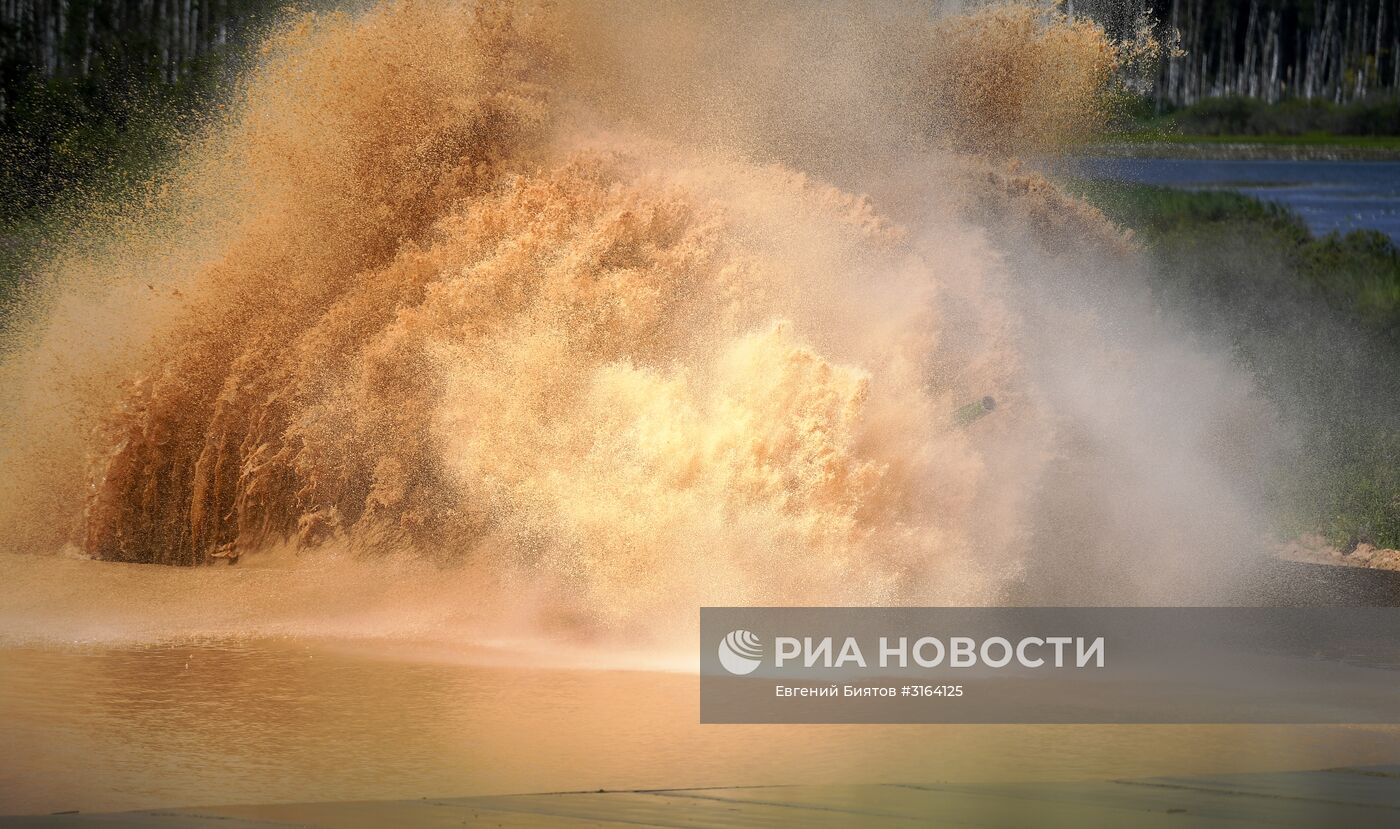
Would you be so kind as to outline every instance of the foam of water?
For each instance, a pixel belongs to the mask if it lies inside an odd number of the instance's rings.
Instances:
[[[304,557],[294,573],[365,557],[454,567],[452,596],[441,596],[442,576],[403,573],[407,604],[526,605],[565,623],[617,625],[667,617],[702,603],[897,603],[998,601],[1052,557],[1088,556],[1074,583],[1096,579],[1095,561],[1130,562],[1117,595],[1137,600],[1236,543],[1249,529],[1248,497],[1236,490],[1249,385],[1201,348],[1183,343],[1134,300],[1131,245],[1092,210],[1002,163],[1010,152],[1045,151],[1086,128],[1100,112],[1116,54],[1099,29],[1019,5],[931,19],[911,7],[811,9],[802,3],[628,11],[601,1],[562,11],[485,1],[474,6],[410,1],[300,19],[271,41],[228,109],[140,205],[93,212],[91,239],[55,252],[46,289],[12,339],[5,367],[3,533],[14,552],[72,551],[110,561],[192,564],[290,546]],[[992,395],[995,414],[963,425],[958,408]]]

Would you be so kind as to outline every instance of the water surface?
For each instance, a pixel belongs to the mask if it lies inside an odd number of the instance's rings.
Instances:
[[[9,646],[0,651],[0,806],[0,813],[109,810],[184,805],[339,800],[630,788],[893,782],[1064,780],[1308,768],[1390,762],[1400,758],[1400,728],[1269,726],[742,726],[698,724],[698,678],[689,672],[559,669],[483,665],[449,646],[403,643],[233,639],[196,643],[149,645]]]
[[[1298,212],[1315,234],[1362,229],[1380,230],[1400,243],[1400,161],[1365,161],[1233,160],[1086,158],[1068,163],[1067,168],[1076,175],[1152,185],[1197,189],[1229,189],[1288,206]]]

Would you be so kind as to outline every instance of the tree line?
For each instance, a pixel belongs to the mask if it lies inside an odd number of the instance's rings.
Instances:
[[[305,5],[301,0],[97,0],[0,0],[0,226],[26,217],[78,183],[102,177],[119,180],[157,163],[176,120],[184,113],[200,111],[235,74],[241,47],[288,5]]]
[[[154,83],[174,85],[198,71],[202,58],[222,50],[274,4],[268,0],[0,0],[0,108],[9,109],[33,85],[53,81],[123,87]]]
[[[1147,21],[1154,21],[1159,36],[1180,46],[1162,58],[1153,92],[1159,104],[1184,106],[1212,96],[1238,95],[1274,102],[1287,97],[1345,102],[1400,88],[1400,4],[1393,0],[1059,0],[1070,15],[1090,15],[1118,36],[1128,36]],[[21,87],[38,79],[79,79],[111,75],[174,84],[195,70],[200,58],[225,46],[262,13],[274,8],[272,0],[0,0],[0,109],[12,104]]]
[[[1400,90],[1400,4],[1394,0],[1104,0],[1064,0],[1070,14],[1088,14],[1103,23],[1114,36],[1127,37],[1146,24],[1166,43],[1177,48],[1167,50],[1158,68],[1152,93],[1159,108],[1187,106],[1210,97],[1241,96],[1272,103],[1288,98],[1346,103]]]

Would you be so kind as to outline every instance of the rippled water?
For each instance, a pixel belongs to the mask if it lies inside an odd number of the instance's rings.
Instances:
[[[1380,230],[1400,243],[1400,161],[1370,162],[1270,160],[1224,160],[1091,158],[1076,160],[1071,166],[1077,175],[1170,187],[1230,189],[1285,205],[1297,211],[1315,233],[1369,229]]]
[[[489,793],[757,784],[969,780],[1093,779],[1221,771],[1274,770],[1388,762],[1400,759],[1400,729],[1387,727],[963,726],[735,726],[698,724],[697,676],[683,672],[550,669],[480,665],[481,657],[444,646],[292,640],[218,640],[196,645],[40,647],[10,646],[0,656],[0,813],[19,813],[251,802],[401,798]]]

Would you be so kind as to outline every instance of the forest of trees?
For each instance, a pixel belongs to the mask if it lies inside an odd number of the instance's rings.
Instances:
[[[1394,0],[1062,0],[1067,12],[1092,16],[1121,37],[1150,19],[1161,33],[1179,33],[1179,51],[1163,59],[1154,92],[1160,102],[1180,107],[1211,96],[1240,95],[1273,102],[1286,97],[1319,98],[1341,103],[1400,86],[1400,5]],[[0,110],[12,104],[26,82],[39,78],[78,78],[117,73],[175,83],[204,55],[225,45],[258,11],[274,6],[269,0],[0,0]]]
[[[1152,92],[1160,109],[1190,105],[1209,97],[1242,96],[1273,103],[1288,98],[1345,103],[1400,90],[1400,4],[1395,0],[1065,0],[1070,13],[1091,15],[1119,37],[1127,36],[1150,20],[1162,38],[1176,37],[1177,50],[1163,58]]]
[[[236,69],[237,46],[288,3],[283,0],[0,0],[0,220],[23,218],[75,184],[149,168],[168,144],[169,129],[181,114],[200,110]]]
[[[233,75],[238,45],[288,7],[343,4],[345,0],[0,0],[0,213],[30,210],[92,174],[140,168],[163,144],[158,135],[178,114],[196,111]],[[1187,107],[1202,111],[1190,130],[1202,133],[1328,133],[1372,135],[1400,133],[1400,0],[1057,0],[1068,14],[1093,16],[1119,38],[1130,38],[1144,26],[1180,48],[1166,50],[1152,83],[1137,85],[1156,114]],[[954,3],[961,7],[1000,0],[927,0],[931,9]],[[1258,114],[1281,100],[1290,102],[1286,112]]]
[[[124,71],[145,78],[153,76],[167,83],[175,83],[195,65],[196,59],[227,44],[251,14],[270,5],[266,0],[0,0],[0,60],[7,99],[17,84],[36,76],[44,78],[81,78]]]

